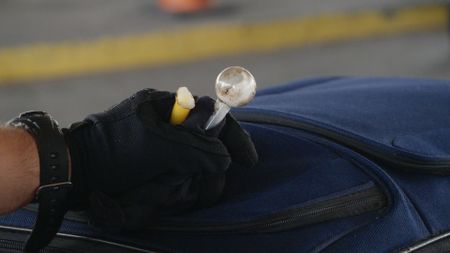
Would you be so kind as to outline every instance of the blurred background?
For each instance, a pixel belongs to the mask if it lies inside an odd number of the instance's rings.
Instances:
[[[224,68],[231,65],[242,65],[254,74],[260,88],[271,86],[309,77],[342,75],[363,76],[395,76],[446,79],[450,78],[450,58],[448,32],[448,9],[445,1],[381,0],[162,0],[155,1],[146,0],[0,0],[0,123],[8,120],[20,112],[32,109],[49,111],[63,126],[81,119],[87,114],[104,110],[140,89],[148,87],[174,91],[180,86],[187,86],[196,94],[214,96],[214,83],[216,75]]]

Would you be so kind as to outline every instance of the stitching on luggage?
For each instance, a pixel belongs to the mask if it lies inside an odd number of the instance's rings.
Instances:
[[[269,115],[269,117],[274,118],[279,118],[292,121],[299,122],[305,122],[310,125],[314,127],[322,128],[326,131],[331,131],[338,134],[351,139],[383,150],[387,148],[396,149],[390,145],[385,144],[377,141],[373,141],[365,137],[346,130],[345,129],[336,127],[328,123],[323,122],[308,118],[298,114],[281,112],[280,111],[264,109],[248,108],[242,113],[249,112],[256,113],[262,115],[267,116],[266,113],[276,113],[281,115],[275,116]],[[445,158],[441,157],[432,157],[425,154],[421,154],[419,158],[414,152],[407,151],[400,149],[396,150],[403,152],[405,157],[412,159],[417,159],[428,158],[440,161],[448,161],[449,157]],[[262,123],[284,126],[285,127],[292,127],[277,123],[278,122],[263,122],[250,120],[247,122]],[[302,119],[295,119],[289,118],[293,116],[299,117]],[[236,119],[240,120],[239,115]],[[235,112],[239,114],[239,111]],[[333,138],[326,137],[329,138],[333,140]],[[246,122],[245,118],[243,121]]]
[[[415,151],[410,150],[404,147],[398,146],[400,145],[395,144],[395,140],[400,137],[405,137],[409,135],[398,135],[393,138],[390,143],[391,145],[392,146],[406,153],[410,153],[416,155],[425,157],[435,159],[445,159],[444,157],[440,156],[434,156],[433,158],[432,154],[423,153],[419,153]],[[433,130],[437,130],[439,129],[435,129]],[[410,134],[409,136],[411,136]],[[448,155],[447,156],[448,158]]]
[[[261,95],[260,95],[256,97],[261,97],[273,95],[277,94],[284,93],[294,90],[299,89],[301,89],[315,85],[320,84],[320,85],[325,84],[332,81],[339,80],[344,78],[346,77],[340,76],[329,76],[331,77],[326,77],[319,79],[314,80],[314,82],[310,83],[304,84],[300,87],[292,87],[289,89],[274,92],[270,93],[265,93]],[[294,82],[285,84],[283,85],[294,85],[299,82]]]

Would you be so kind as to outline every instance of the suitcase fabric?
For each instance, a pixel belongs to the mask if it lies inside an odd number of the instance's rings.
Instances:
[[[233,112],[251,135],[260,156],[259,164],[254,169],[245,169],[235,165],[230,169],[227,186],[223,197],[217,205],[175,217],[165,218],[157,225],[139,233],[124,233],[101,230],[90,225],[85,218],[69,214],[56,241],[45,252],[422,252],[445,252],[450,250],[450,81],[382,78],[345,78],[337,77],[306,80],[261,91],[250,106]],[[34,222],[35,212],[27,208],[0,218],[0,247],[15,253]]]

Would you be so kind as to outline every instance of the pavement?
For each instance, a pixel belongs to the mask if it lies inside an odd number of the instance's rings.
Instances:
[[[336,75],[381,76],[395,76],[448,79],[450,75],[449,44],[448,35],[443,22],[445,17],[439,10],[434,12],[424,11],[424,18],[390,19],[383,17],[374,23],[383,29],[370,36],[352,36],[348,39],[325,39],[312,43],[283,44],[254,51],[246,49],[240,53],[226,53],[156,64],[139,63],[125,68],[106,68],[96,71],[83,71],[75,74],[51,75],[40,78],[31,78],[0,83],[0,122],[5,121],[23,111],[33,109],[47,110],[64,125],[83,118],[87,114],[103,110],[125,98],[140,89],[149,87],[167,90],[173,90],[182,85],[186,85],[196,94],[205,94],[213,96],[214,77],[224,68],[231,65],[241,65],[251,70],[261,88],[308,77]],[[116,43],[118,38],[140,38],[149,34],[156,35],[174,31],[191,31],[200,27],[240,27],[250,24],[272,24],[281,20],[302,25],[305,17],[317,21],[316,17],[327,17],[343,13],[345,18],[351,17],[353,13],[369,13],[377,12],[390,13],[398,8],[410,8],[416,6],[417,2],[410,1],[340,0],[309,1],[285,0],[274,1],[264,0],[239,0],[218,1],[219,8],[215,11],[192,17],[176,17],[159,12],[152,1],[135,0],[123,1],[94,0],[90,1],[46,0],[5,0],[0,3],[0,52],[15,52],[16,56],[25,49],[34,48],[38,45],[53,49],[58,46],[75,43],[77,50],[89,47],[105,37]],[[402,27],[394,32],[384,32],[388,26],[399,25],[400,19]],[[45,67],[45,61],[51,66],[52,57],[46,57],[38,63]],[[35,62],[31,58],[30,63],[20,61],[18,66],[26,67]],[[8,66],[0,69],[0,76],[11,70]],[[352,28],[359,24],[344,23]],[[251,39],[266,39],[260,36]],[[68,57],[67,64],[73,64]],[[427,5],[437,3],[428,1]],[[68,51],[69,56],[74,52]]]
[[[391,0],[323,0],[319,1],[303,0],[215,0],[218,10],[199,15],[187,17],[176,17],[160,12],[156,5],[156,1],[142,0],[97,0],[83,1],[61,0],[1,0],[0,5],[0,46],[7,46],[40,42],[50,42],[74,40],[83,40],[108,35],[113,36],[153,31],[162,31],[176,27],[181,28],[210,23],[235,23],[249,21],[274,20],[282,18],[312,16],[321,15],[327,13],[373,9],[387,9],[420,3],[434,4],[445,1]]]

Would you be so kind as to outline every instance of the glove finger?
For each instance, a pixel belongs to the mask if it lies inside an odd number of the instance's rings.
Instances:
[[[155,183],[150,183],[142,185],[113,198],[101,192],[94,192],[90,197],[90,215],[93,223],[107,229],[114,229],[137,230],[153,224],[158,221],[160,217],[182,213],[193,208],[195,205],[201,208],[208,207],[217,202],[222,194],[225,183],[225,173],[218,174],[209,174],[205,176],[194,175],[185,179],[181,184],[175,186]]]
[[[155,206],[146,204],[136,203],[126,206],[120,204],[119,201],[112,198],[101,192],[94,192],[90,198],[90,207],[89,212],[92,222],[96,225],[100,226],[105,229],[114,230],[120,229],[123,230],[139,230],[157,221],[159,216],[157,208]]]
[[[219,200],[222,195],[225,186],[226,180],[226,173],[215,173],[213,174],[208,174],[203,176],[200,182],[199,186],[199,196],[197,204],[198,207],[203,208],[209,207],[215,204]]]
[[[155,188],[152,186],[144,185],[135,190],[127,192],[126,194],[121,195],[119,201],[122,207],[123,221],[120,225],[122,229],[134,230],[143,228],[156,223],[160,218],[178,214],[188,211],[195,207],[200,208],[209,207],[217,202],[221,198],[225,183],[225,173],[219,174],[209,174],[205,176],[194,175],[187,180],[182,184],[176,187],[161,187],[167,189],[159,189],[158,192],[165,196],[164,200],[158,203],[152,201],[151,193]]]
[[[106,121],[117,120],[127,116],[132,112],[136,111],[141,104],[150,103],[154,106],[155,111],[157,115],[168,120],[167,114],[170,116],[170,112],[172,107],[175,100],[175,95],[172,93],[164,91],[159,91],[152,89],[144,89],[137,92],[128,98],[124,100],[118,104],[113,106],[107,110],[103,112],[90,115],[84,120],[88,122],[96,123],[100,121]]]
[[[226,123],[220,133],[219,138],[224,144],[227,148],[233,162],[238,163],[243,166],[249,168],[253,167],[258,161],[258,154],[249,134],[248,134],[229,113],[226,118]]]
[[[175,100],[175,94],[167,92],[163,92],[157,91],[159,92],[152,92],[148,94],[142,93],[136,97],[136,110],[140,117],[146,120],[169,122],[172,110]]]
[[[194,205],[198,198],[199,187],[198,184],[197,174],[191,175],[181,175],[167,174],[156,178],[149,182],[129,190],[121,194],[116,198],[119,205],[129,207],[138,205],[139,206],[152,206],[157,214],[163,216],[179,213],[189,209]]]
[[[183,209],[182,207],[196,201],[198,192],[198,188],[194,179],[195,175],[187,175],[165,174],[151,180],[152,181],[134,188],[123,193],[118,196],[118,200],[121,205],[133,205],[137,203],[148,204],[159,208],[163,208],[167,207]],[[179,204],[179,207],[176,205]]]
[[[217,137],[219,134],[225,122],[222,122],[217,126],[212,129],[205,131],[205,126],[207,122],[210,117],[214,112],[215,101],[209,97],[205,96],[197,99],[195,107],[191,111],[188,117],[182,124],[182,126],[186,127],[195,131],[201,134],[207,134],[208,136],[212,136]]]
[[[172,151],[170,152],[176,156],[183,157],[188,157],[183,151],[183,147],[190,151],[200,151],[198,152],[191,152],[195,155],[202,155],[205,159],[196,159],[197,164],[212,162],[217,162],[218,160],[208,156],[212,155],[213,155],[221,160],[230,160],[227,149],[217,137],[207,135],[201,127],[208,118],[202,112],[201,108],[211,108],[207,105],[213,105],[205,99],[200,99],[198,111],[193,112],[190,119],[181,126],[174,126],[168,123],[173,104],[166,102],[165,104],[161,103],[157,106],[162,107],[170,107],[170,110],[166,110],[166,119],[161,120],[158,117],[157,109],[155,109],[156,104],[148,102],[141,104],[137,111],[137,115],[141,123],[150,131],[148,135],[153,134],[157,135],[157,139],[163,139],[168,142],[166,143],[181,144],[173,147],[179,148],[179,152]],[[161,147],[166,147],[165,143],[160,143]],[[213,166],[207,166],[207,168],[216,168]],[[159,145],[156,143],[152,143],[152,145]],[[209,153],[207,157],[204,153]],[[200,166],[201,168],[205,168],[204,166]],[[195,149],[189,148],[194,147]]]

